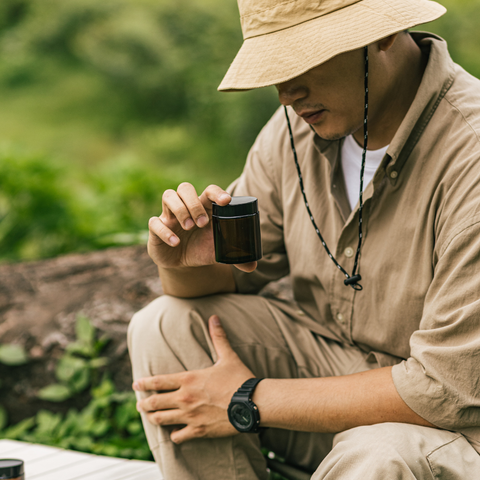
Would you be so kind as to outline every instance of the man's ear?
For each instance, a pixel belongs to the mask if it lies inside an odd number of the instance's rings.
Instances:
[[[377,42],[377,44],[379,51],[387,52],[394,44],[399,34],[397,33],[392,35],[391,35],[382,39]]]

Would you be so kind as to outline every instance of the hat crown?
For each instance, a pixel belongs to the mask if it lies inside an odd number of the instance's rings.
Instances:
[[[357,3],[362,0],[290,0],[282,2],[278,2],[278,0],[238,0],[243,34],[244,39],[266,34],[285,29],[307,21],[336,11],[353,4]]]

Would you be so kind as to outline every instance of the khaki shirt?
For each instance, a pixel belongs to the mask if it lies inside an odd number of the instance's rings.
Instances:
[[[444,40],[432,35],[415,33],[413,37],[430,58],[415,99],[388,149],[383,161],[365,192],[363,222],[364,239],[359,266],[363,291],[358,292],[344,285],[344,277],[327,255],[312,225],[300,190],[283,109],[278,110],[259,135],[249,155],[244,172],[231,188],[235,195],[253,195],[259,198],[264,256],[254,273],[246,274],[234,269],[238,290],[243,293],[257,293],[266,283],[291,273],[295,300],[304,312],[303,321],[313,331],[346,344],[355,345],[372,356],[382,366],[393,365],[393,380],[400,395],[411,409],[438,427],[463,432],[480,452],[480,82],[451,61]],[[309,204],[315,220],[330,249],[342,266],[351,274],[358,240],[358,206],[350,212],[340,165],[341,141],[327,142],[315,135],[304,121],[288,109]]]

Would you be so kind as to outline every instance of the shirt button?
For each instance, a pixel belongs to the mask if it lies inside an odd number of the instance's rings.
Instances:
[[[342,313],[337,313],[336,317],[338,321],[339,322],[343,324],[345,321],[344,317]]]
[[[398,177],[398,173],[397,171],[393,171],[390,173],[390,177],[393,179],[396,179]]]
[[[354,253],[354,252],[353,248],[349,247],[347,247],[344,251],[344,255],[348,258],[349,258],[353,257]]]

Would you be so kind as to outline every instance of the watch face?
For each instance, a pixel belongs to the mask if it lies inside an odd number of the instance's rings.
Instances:
[[[251,411],[246,405],[242,403],[233,404],[229,412],[231,421],[234,423],[237,428],[246,431],[248,431],[254,423],[254,419]]]

